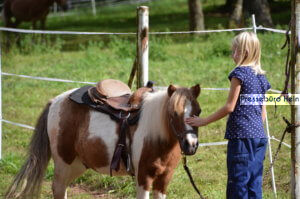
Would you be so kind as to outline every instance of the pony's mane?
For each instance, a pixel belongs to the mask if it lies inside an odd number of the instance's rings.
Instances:
[[[141,110],[141,116],[139,122],[139,127],[137,128],[143,128],[140,130],[145,133],[145,137],[149,138],[150,139],[166,139],[166,137],[164,133],[163,134],[164,129],[163,124],[163,113],[165,109],[165,105],[168,98],[168,94],[167,94],[166,90],[161,90],[156,92],[150,93],[145,93]]]
[[[168,91],[163,90],[152,93],[145,93],[142,107],[141,112],[141,116],[139,124],[139,128],[143,128],[141,130],[146,133],[145,137],[152,139],[159,139],[163,140],[168,138],[168,134],[166,132],[169,120],[168,118],[167,111],[172,112],[170,111],[175,111],[180,114],[183,114],[184,112],[185,101],[189,96],[188,90],[184,88],[178,88],[176,92],[175,91],[170,99],[167,92]]]

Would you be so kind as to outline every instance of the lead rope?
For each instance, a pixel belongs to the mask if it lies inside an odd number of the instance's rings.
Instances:
[[[198,186],[196,186],[190,171],[187,165],[187,162],[186,157],[184,154],[182,158],[183,164],[184,170],[185,170],[193,187],[196,192],[197,192],[201,199],[205,199],[198,188],[196,187]]]
[[[300,125],[298,124],[291,124],[284,116],[283,119],[287,125],[284,131],[279,144],[276,152],[274,156],[273,160],[270,165],[263,179],[264,183],[266,183],[265,179],[269,176],[271,169],[272,168],[274,164],[277,159],[278,155],[282,145],[282,143],[287,132],[290,133],[291,133],[293,129],[299,127]]]
[[[284,87],[281,93],[281,96],[285,96],[283,97],[286,98],[288,94],[289,83],[290,77],[290,73],[292,64],[290,59],[290,55],[291,47],[290,42],[291,40],[289,34],[291,27],[291,23],[290,21],[288,30],[286,32],[285,37],[286,35],[286,40],[281,49],[282,51],[285,47],[289,48],[287,49],[287,53],[285,65],[285,78]],[[276,116],[277,109],[277,105],[275,100],[275,107],[274,105],[275,110],[274,112],[274,116]]]

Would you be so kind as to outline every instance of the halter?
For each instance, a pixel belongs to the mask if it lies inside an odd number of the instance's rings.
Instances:
[[[170,121],[169,125],[171,126],[173,134],[175,135],[178,140],[182,140],[183,139],[185,135],[189,134],[189,133],[197,135],[198,134],[194,131],[196,130],[184,130],[184,132],[182,133],[178,133],[178,132],[174,126],[173,123],[173,119],[172,115]]]

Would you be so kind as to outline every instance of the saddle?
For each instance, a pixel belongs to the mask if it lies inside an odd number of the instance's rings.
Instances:
[[[137,96],[139,91],[140,90],[136,91],[133,95],[131,90],[127,85],[122,82],[118,80],[111,79],[107,79],[97,83],[96,87],[89,88],[88,90],[88,94],[92,101],[96,103],[97,104],[106,104],[113,108],[113,109],[122,111],[127,112],[129,112],[137,110],[131,103],[133,103],[133,98],[136,98],[136,94]],[[141,103],[141,99],[136,99],[140,101]]]
[[[112,176],[112,170],[119,171],[120,167],[120,162],[122,158],[127,170],[133,175],[131,163],[130,149],[126,144],[126,135],[128,134],[129,126],[137,124],[140,114],[140,109],[142,102],[144,92],[153,92],[153,82],[149,81],[146,86],[139,89],[132,93],[131,89],[124,83],[118,80],[111,79],[107,79],[101,81],[97,83],[95,87],[91,86],[85,86],[80,88],[76,90],[70,94],[69,99],[79,104],[83,104],[89,106],[95,110],[109,115],[111,119],[115,120],[120,126],[119,131],[119,137],[110,166],[110,173]]]

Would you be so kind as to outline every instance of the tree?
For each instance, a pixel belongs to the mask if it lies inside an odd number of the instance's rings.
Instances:
[[[248,18],[253,14],[255,14],[257,23],[259,25],[267,26],[268,27],[272,27],[273,23],[270,12],[270,7],[268,1],[269,0],[226,0],[225,9],[226,9],[231,13],[229,25],[230,27],[239,26],[242,24],[242,21]]]
[[[193,31],[200,30],[204,30],[204,17],[202,9],[202,4],[200,0],[188,0],[189,10],[189,18],[190,30]]]
[[[237,0],[235,3],[233,8],[228,8],[233,11],[232,12],[232,13],[229,20],[229,27],[233,28],[234,27],[241,27],[243,24],[243,0]]]

